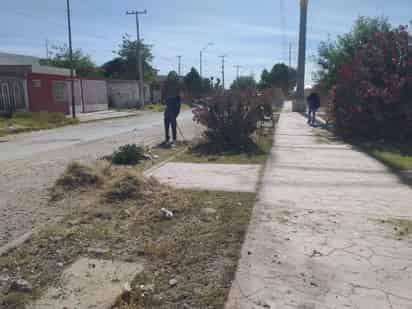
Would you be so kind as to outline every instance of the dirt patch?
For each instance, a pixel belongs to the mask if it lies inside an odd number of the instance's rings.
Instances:
[[[58,286],[64,268],[81,257],[110,259],[134,263],[146,261],[145,270],[131,282],[131,291],[122,296],[118,301],[117,308],[180,307],[186,306],[212,308],[222,308],[226,298],[236,267],[240,250],[250,217],[256,194],[197,191],[187,191],[175,190],[139,176],[134,169],[130,168],[98,165],[90,168],[100,176],[102,181],[100,186],[91,186],[86,190],[66,190],[62,199],[53,202],[55,207],[69,207],[73,204],[77,205],[76,209],[59,224],[39,232],[25,245],[0,258],[0,275],[10,278],[0,290],[0,308],[24,308],[24,304],[38,298],[51,286]],[[125,194],[115,194],[116,199],[106,199],[107,193],[116,186],[117,181],[127,181],[131,189]],[[31,292],[19,292],[11,289],[11,282],[18,279],[28,280],[33,288]],[[172,217],[166,217],[161,209],[166,209],[172,213]]]
[[[394,236],[398,239],[400,240],[407,236],[412,234],[412,220],[406,219],[389,219],[385,220],[381,220],[381,223],[391,225],[393,228]]]
[[[56,180],[55,185],[51,188],[52,196],[52,200],[56,200],[62,197],[66,191],[70,191],[81,190],[85,190],[91,186],[96,186],[102,184],[102,178],[100,174],[94,168],[81,164],[77,162],[71,162],[68,166],[62,175]]]
[[[105,193],[105,196],[108,202],[112,202],[113,203],[130,199],[139,199],[151,194],[156,194],[159,189],[160,185],[156,180],[152,178],[146,179],[140,174],[136,172],[134,173],[128,171],[110,184],[109,185]]]
[[[265,128],[265,130],[261,130],[258,135],[251,139],[249,144],[245,145],[236,149],[222,149],[222,145],[215,144],[210,142],[206,139],[198,139],[191,144],[187,151],[176,157],[174,161],[179,162],[206,163],[238,164],[261,164],[265,162],[273,145],[273,140],[274,130],[270,128]]]

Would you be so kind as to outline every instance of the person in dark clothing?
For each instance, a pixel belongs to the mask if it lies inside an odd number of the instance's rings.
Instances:
[[[311,125],[315,125],[316,121],[316,113],[317,111],[320,107],[320,99],[319,95],[315,92],[313,92],[308,96],[307,100],[308,104],[308,124]]]
[[[181,104],[181,97],[182,96],[178,95],[176,96],[170,97],[166,99],[166,108],[164,114],[165,139],[165,143],[168,144],[170,140],[170,136],[169,132],[170,130],[170,125],[172,129],[172,133],[173,143],[174,145],[177,139],[177,118],[180,112]]]

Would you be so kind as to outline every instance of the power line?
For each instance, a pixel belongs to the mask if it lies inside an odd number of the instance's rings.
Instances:
[[[47,38],[46,38],[45,42],[46,54],[46,58],[44,59],[48,60],[49,58],[49,54],[50,56],[49,51],[49,42]]]

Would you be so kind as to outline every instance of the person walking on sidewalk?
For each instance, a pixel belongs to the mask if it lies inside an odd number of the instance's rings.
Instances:
[[[319,95],[315,92],[313,92],[308,96],[307,100],[308,104],[308,124],[314,126],[316,123],[316,113],[317,111],[320,107],[320,99]]]
[[[172,145],[175,145],[177,138],[177,118],[180,112],[182,95],[180,92],[177,96],[172,96],[166,99],[166,108],[164,114],[165,139],[165,144],[169,144],[170,140],[170,126],[172,129],[172,135],[173,141]]]

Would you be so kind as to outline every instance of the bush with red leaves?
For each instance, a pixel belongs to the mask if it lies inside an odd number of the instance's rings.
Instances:
[[[193,109],[194,120],[206,127],[205,135],[209,142],[221,145],[222,149],[235,148],[250,144],[251,140],[251,135],[256,131],[257,127],[258,121],[262,119],[264,114],[270,114],[272,111],[272,104],[274,100],[274,91],[268,91],[259,95],[253,91],[227,91],[213,95],[202,100],[200,105]]]
[[[402,141],[412,138],[412,54],[408,43],[409,35],[406,26],[401,26],[397,29],[386,32],[379,32],[358,50],[355,57],[340,67],[337,76],[337,83],[332,90],[333,102],[333,108],[332,112],[335,122],[337,133],[345,137],[364,139],[386,139]]]

